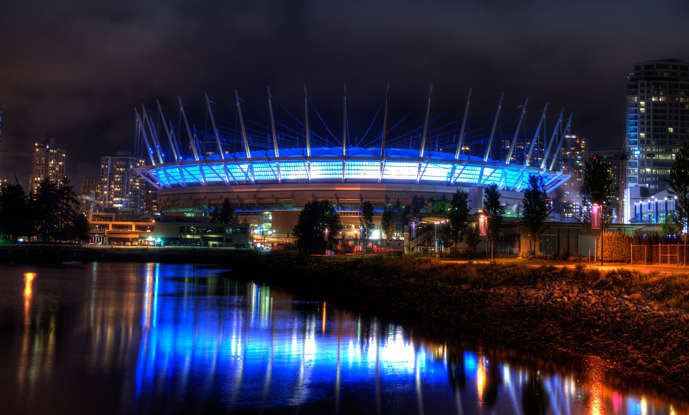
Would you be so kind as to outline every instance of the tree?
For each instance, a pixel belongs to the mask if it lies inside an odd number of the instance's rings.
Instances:
[[[374,224],[373,221],[373,216],[374,212],[373,205],[368,201],[364,201],[362,200],[360,210],[361,211],[359,219],[360,221],[361,234],[361,238],[363,246],[363,252],[366,253],[366,246],[368,242],[369,236]]]
[[[448,213],[450,236],[456,251],[458,244],[461,239],[465,231],[467,223],[469,219],[470,209],[468,203],[468,194],[461,190],[457,190],[453,196],[450,205]]]
[[[542,177],[537,175],[530,175],[528,188],[524,190],[524,197],[522,201],[523,207],[523,221],[530,233],[531,237],[532,249],[535,249],[535,242],[543,231],[546,218],[550,214],[550,210],[548,206],[548,197],[544,189],[544,182]]]
[[[603,223],[607,225],[612,216],[611,211],[614,206],[615,194],[617,190],[613,177],[610,173],[611,169],[610,163],[604,160],[599,155],[595,155],[585,162],[583,174],[582,194],[588,202],[598,204],[602,206],[603,214]]]
[[[612,215],[612,210],[615,198],[616,188],[612,174],[610,174],[611,168],[610,163],[604,160],[598,155],[594,155],[593,157],[585,162],[583,174],[582,194],[584,198],[592,204],[597,204],[601,206],[601,213],[602,215],[600,237],[600,254],[601,262],[603,262],[603,235],[607,226],[611,221]]]
[[[388,202],[384,208],[381,219],[381,225],[382,229],[385,234],[385,238],[388,243],[391,240],[394,232],[395,224],[394,213],[391,206]]]
[[[676,197],[675,204],[675,208],[674,221],[683,229],[689,225],[689,144],[685,144],[675,156],[675,160],[670,170],[669,180],[670,192]]]
[[[33,233],[41,241],[46,242],[72,239],[72,233],[74,222],[79,213],[77,209],[78,203],[77,197],[67,178],[60,182],[54,182],[46,178],[39,185],[37,190],[30,200],[29,205],[34,224]]]
[[[488,221],[488,236],[490,243],[491,257],[491,261],[493,261],[494,253],[494,248],[495,242],[497,242],[502,225],[503,217],[505,210],[500,201],[500,197],[501,195],[496,184],[492,184],[485,189],[484,196],[484,211],[486,212]]]
[[[396,218],[397,226],[400,231],[404,236],[405,230],[409,227],[411,216],[410,207],[407,205],[402,206],[399,200],[397,200],[396,205]],[[411,232],[408,232],[404,238],[404,241],[405,247],[409,241],[411,237]]]
[[[218,224],[227,224],[234,223],[235,220],[234,215],[234,210],[229,200],[225,198],[220,208],[219,209],[216,205],[211,213],[211,223]]]
[[[661,237],[665,237],[669,235],[672,235],[680,233],[682,229],[675,221],[674,223],[673,217],[668,215],[665,219],[661,226],[660,233],[659,233]]]
[[[473,256],[475,255],[477,246],[480,242],[480,235],[478,227],[476,223],[471,225],[473,226],[469,226],[466,235],[466,243],[469,249],[469,253]]]
[[[425,199],[421,196],[413,195],[412,198],[410,206],[410,212],[414,217],[418,216],[425,207],[426,203]]]
[[[452,228],[450,223],[442,223],[437,228],[437,237],[442,246],[450,246],[450,244],[455,243],[455,240],[452,232]]]
[[[297,245],[300,253],[307,255],[315,253],[323,253],[325,249],[332,245],[335,235],[341,230],[341,226],[339,218],[332,204],[326,200],[320,201],[314,200],[305,205],[299,216],[298,221],[293,230],[297,240]]]
[[[89,224],[88,220],[84,214],[77,214],[72,221],[69,231],[70,235],[70,240],[79,241],[88,241],[90,237],[90,231]]]
[[[557,187],[550,195],[551,203],[551,214],[558,215],[562,215],[563,213],[565,201],[564,199],[565,197],[564,192],[561,187]]]
[[[14,241],[19,237],[31,234],[31,219],[26,195],[21,186],[17,184],[4,184],[0,190],[0,234],[10,241]]]

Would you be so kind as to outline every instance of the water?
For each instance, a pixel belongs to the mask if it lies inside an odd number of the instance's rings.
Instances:
[[[1,267],[0,274],[0,393],[3,413],[231,413],[454,414],[467,415],[484,413],[507,414],[672,414],[684,412],[683,407],[639,394],[628,394],[603,384],[602,368],[592,359],[583,376],[529,370],[471,351],[451,350],[444,344],[417,340],[404,328],[340,311],[323,302],[304,302],[265,286],[218,278],[218,271],[185,265],[95,264],[63,268]]]

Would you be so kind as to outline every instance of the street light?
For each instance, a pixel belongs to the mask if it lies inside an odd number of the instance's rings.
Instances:
[[[479,214],[478,218],[479,232],[479,236],[483,237],[487,236],[487,217],[483,211],[480,211]]]
[[[593,203],[591,209],[591,226],[592,230],[600,230],[600,237],[599,250],[601,265],[603,264],[604,256],[603,246],[604,244],[604,237],[602,227],[602,206],[597,203]]]

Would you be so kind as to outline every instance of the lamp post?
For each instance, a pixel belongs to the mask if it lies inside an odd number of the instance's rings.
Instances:
[[[603,249],[604,239],[602,223],[602,206],[597,203],[593,203],[591,210],[591,226],[592,230],[600,230],[600,242],[599,246],[600,256],[601,265],[603,265],[603,256],[604,252]]]
[[[437,232],[438,224],[441,222],[437,221],[434,221],[434,251],[436,255],[437,258],[438,254],[438,241]]]
[[[487,235],[487,229],[488,225],[487,220],[488,219],[483,210],[479,211],[478,221],[479,231],[479,236],[484,237],[488,236]],[[491,258],[491,262],[493,262],[493,250],[492,241],[490,241]]]

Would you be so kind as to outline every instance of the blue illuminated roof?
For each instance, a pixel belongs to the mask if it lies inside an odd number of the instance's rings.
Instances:
[[[550,191],[565,181],[570,176],[514,163],[509,164],[492,160],[485,162],[479,157],[464,155],[455,160],[454,154],[429,151],[421,159],[417,150],[393,148],[387,149],[385,158],[380,157],[380,148],[349,147],[346,158],[341,156],[342,147],[316,147],[311,149],[311,157],[306,157],[306,149],[298,148],[281,149],[279,158],[274,157],[274,151],[254,151],[250,160],[243,152],[226,153],[223,161],[214,153],[199,161],[187,160],[176,163],[165,163],[149,167],[146,173],[163,188],[193,185],[234,185],[290,181],[309,182],[382,182],[391,183],[410,182],[419,184],[484,186],[494,184],[504,188],[518,191],[527,186],[529,176],[536,174],[544,177],[546,189]]]

